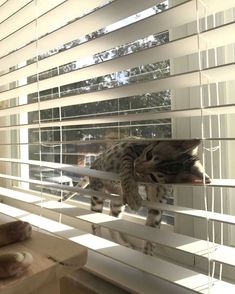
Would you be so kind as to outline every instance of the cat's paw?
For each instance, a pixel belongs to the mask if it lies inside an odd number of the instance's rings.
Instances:
[[[96,224],[92,224],[92,234],[98,236],[102,237],[101,231],[101,227],[100,226]]]
[[[142,203],[142,199],[140,195],[138,194],[133,194],[135,195],[130,194],[126,194],[128,195],[125,195],[124,199],[124,203],[128,205],[131,209],[137,211],[139,209],[140,209]]]
[[[22,241],[26,239],[30,238],[30,237],[32,233],[32,229],[31,225],[27,222],[19,221],[13,221],[15,222],[11,222],[0,225],[0,245],[5,245],[19,241]]]
[[[146,240],[145,245],[143,249],[143,253],[147,255],[153,256],[154,254],[154,250],[156,246],[157,245],[151,242],[147,241]]]
[[[32,263],[33,262],[33,258],[31,254],[27,252],[12,252],[14,253],[9,253],[0,255],[0,278],[2,279],[16,276],[17,277],[21,276],[28,268]]]

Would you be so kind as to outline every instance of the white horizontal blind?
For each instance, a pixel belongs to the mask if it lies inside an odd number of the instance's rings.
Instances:
[[[144,273],[141,293],[155,293],[144,282],[151,277],[151,285],[157,285],[159,279],[175,284],[175,291],[208,293],[235,292],[234,274],[235,212],[233,208],[233,193],[235,185],[234,160],[233,152],[235,139],[233,124],[234,117],[235,29],[235,0],[201,0],[175,1],[148,0],[80,1],[75,0],[29,1],[0,1],[0,130],[2,139],[0,145],[1,212],[27,220],[50,231],[85,245],[101,258],[127,266],[134,271]],[[113,142],[127,140],[133,136],[145,140],[202,138],[200,156],[207,172],[212,178],[211,185],[174,184],[175,198],[174,205],[144,202],[142,207],[163,209],[166,219],[175,218],[174,232],[145,227],[143,217],[124,214],[124,219],[118,220],[105,214],[99,215],[90,212],[88,204],[84,200],[101,193],[73,186],[84,176],[94,176],[113,180],[118,179],[118,175],[90,170],[83,165],[89,166],[92,160]],[[157,243],[156,257],[145,256],[140,252],[90,235],[91,223],[99,223],[104,230],[104,238],[108,234],[107,229],[123,233],[139,246],[141,239]],[[137,291],[133,278],[122,275],[110,277],[104,270],[100,275],[132,291]],[[73,200],[63,203],[56,201],[69,191],[80,193],[78,200]],[[95,258],[87,264],[87,269],[95,272]],[[76,234],[70,236],[66,232],[66,226],[74,227]],[[120,196],[101,194],[108,200]]]

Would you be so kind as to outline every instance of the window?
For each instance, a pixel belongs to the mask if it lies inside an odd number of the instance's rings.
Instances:
[[[42,217],[73,226],[77,229],[77,236],[72,236],[72,240],[88,246],[91,251],[87,269],[93,272],[100,262],[107,265],[100,274],[105,278],[113,281],[132,291],[146,291],[158,284],[169,288],[169,283],[175,283],[175,293],[185,291],[213,292],[220,287],[233,289],[235,263],[232,258],[234,242],[233,179],[233,151],[234,35],[234,1],[191,0],[187,1],[132,0],[96,1],[88,0],[83,3],[75,0],[33,1],[9,1],[1,2],[0,31],[0,66],[2,70],[0,74],[1,158],[1,211],[12,213],[16,217],[27,219],[37,226],[42,226]],[[143,227],[145,207],[136,215],[127,210],[122,221],[114,221],[108,216],[97,216],[89,212],[89,197],[94,191],[79,189],[73,186],[92,172],[87,169],[99,154],[114,142],[130,139],[134,140],[177,139],[201,138],[200,155],[206,170],[213,180],[211,185],[173,185],[173,191],[169,189],[169,203],[164,206],[164,224],[161,231]],[[147,256],[136,250],[108,242],[92,247],[98,239],[90,234],[90,223],[101,223],[105,236],[110,233],[106,229],[116,230],[127,235],[135,245],[150,239],[157,244],[156,257]],[[148,283],[135,284],[125,278],[126,266],[137,276],[142,273]],[[76,191],[79,195],[64,203],[56,201],[70,191]],[[107,268],[111,265],[122,269],[117,277],[111,276]],[[144,204],[162,208],[161,204]],[[75,208],[76,214],[69,212],[71,207]],[[65,237],[65,232],[53,231]],[[9,207],[19,208],[17,212]]]

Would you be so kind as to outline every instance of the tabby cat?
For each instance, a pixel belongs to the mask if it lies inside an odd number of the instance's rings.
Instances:
[[[165,196],[167,192],[168,186],[162,184],[187,182],[196,183],[203,182],[210,183],[210,177],[206,175],[198,157],[198,146],[201,140],[178,140],[174,141],[156,141],[152,143],[148,142],[123,142],[110,147],[97,158],[91,166],[92,169],[116,173],[120,175],[120,182],[115,182],[94,178],[90,178],[90,188],[94,190],[99,191],[122,195],[122,197],[110,202],[110,215],[118,217],[121,211],[123,204],[127,204],[132,210],[138,210],[141,206],[142,199],[138,190],[138,182],[144,182],[146,187],[147,200],[154,202],[166,202]],[[149,209],[146,221],[146,225],[153,227],[160,227],[162,211]],[[102,212],[104,201],[103,197],[91,197],[91,210],[95,212]],[[148,254],[152,254],[153,244],[147,243],[143,251]],[[99,226],[93,224],[93,233],[98,234]],[[146,183],[155,184],[157,185],[149,185]],[[122,236],[123,243],[126,243]]]

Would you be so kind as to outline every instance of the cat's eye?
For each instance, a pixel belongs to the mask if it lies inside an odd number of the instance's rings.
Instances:
[[[152,159],[152,154],[151,150],[146,153],[146,158],[148,161]]]

